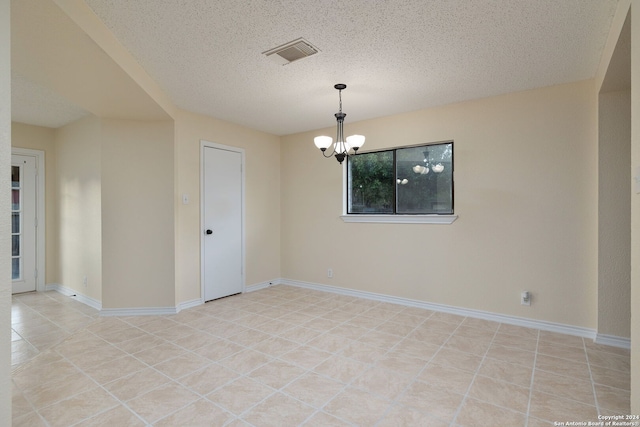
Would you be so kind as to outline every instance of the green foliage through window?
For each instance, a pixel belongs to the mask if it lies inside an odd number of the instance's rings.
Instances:
[[[348,157],[348,214],[453,214],[453,142],[442,143],[365,153]]]

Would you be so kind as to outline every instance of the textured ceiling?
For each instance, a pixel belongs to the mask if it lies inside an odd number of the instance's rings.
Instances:
[[[332,126],[339,102],[334,83],[345,83],[349,86],[343,93],[343,108],[349,122],[495,95],[592,78],[596,72],[618,0],[407,0],[385,1],[359,0],[246,0],[84,0],[178,107],[240,124],[255,129],[280,135]],[[317,54],[284,66],[267,59],[262,52],[303,36],[321,51]]]

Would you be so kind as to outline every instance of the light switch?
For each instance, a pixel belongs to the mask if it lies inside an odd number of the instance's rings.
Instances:
[[[182,201],[184,205],[190,204],[189,203],[189,195],[185,193],[182,196]]]

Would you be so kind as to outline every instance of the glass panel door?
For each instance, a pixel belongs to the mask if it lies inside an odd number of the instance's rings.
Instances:
[[[22,230],[23,215],[21,199],[22,197],[22,167],[14,165],[11,168],[11,224],[12,254],[12,280],[21,280],[23,276],[21,246],[22,248],[22,239],[23,235]]]

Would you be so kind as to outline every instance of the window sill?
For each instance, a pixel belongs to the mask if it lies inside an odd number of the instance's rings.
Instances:
[[[349,215],[341,215],[342,220],[347,223],[396,223],[419,224],[451,224],[459,217],[456,215],[382,215],[353,214]]]

